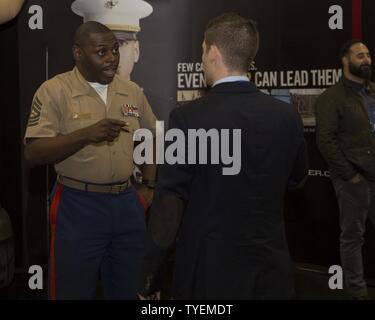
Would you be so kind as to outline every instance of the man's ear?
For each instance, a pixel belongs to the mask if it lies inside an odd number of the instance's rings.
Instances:
[[[82,51],[80,47],[76,45],[73,45],[72,50],[73,57],[75,61],[79,61],[82,55]]]
[[[134,44],[134,62],[137,63],[139,59],[140,53],[139,42],[137,39]]]
[[[341,60],[343,66],[348,66],[349,64],[349,60],[347,56],[344,56]]]
[[[222,55],[219,48],[214,44],[210,46],[208,53],[209,57],[213,60],[218,61],[216,62],[222,61]]]

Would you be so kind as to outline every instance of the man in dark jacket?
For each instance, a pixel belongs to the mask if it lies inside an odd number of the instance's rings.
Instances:
[[[187,161],[174,164],[166,164],[161,167],[155,200],[151,213],[141,295],[146,296],[151,293],[154,276],[163,257],[177,235],[175,261],[174,299],[284,299],[293,297],[293,274],[285,236],[283,218],[283,200],[287,187],[298,187],[306,176],[305,148],[301,118],[293,106],[274,99],[258,91],[245,75],[257,52],[259,38],[255,23],[236,14],[224,14],[211,21],[206,29],[203,45],[203,66],[207,83],[213,87],[208,95],[189,104],[171,111],[169,127],[182,131],[187,138],[195,131],[202,130],[211,136],[207,145],[201,143],[194,148],[189,140],[185,152]],[[220,147],[211,149],[206,164],[202,161],[194,165],[190,159],[199,158],[205,151],[204,146],[215,146],[214,132],[224,133],[226,129],[232,134],[228,140],[221,135]],[[233,167],[228,169],[228,162],[222,154],[227,149],[233,154]],[[217,162],[215,152],[221,152],[221,160]]]
[[[362,255],[361,251],[364,240],[364,235],[367,215],[371,218],[373,210],[369,210],[374,194],[375,166],[375,85],[370,82],[371,74],[371,58],[368,48],[360,41],[352,40],[344,44],[340,52],[340,57],[343,67],[343,77],[338,83],[324,92],[316,102],[317,141],[318,147],[328,163],[340,210],[340,225],[341,229],[340,242],[340,252],[346,288],[349,295],[354,298],[367,298],[367,287],[363,276]]]

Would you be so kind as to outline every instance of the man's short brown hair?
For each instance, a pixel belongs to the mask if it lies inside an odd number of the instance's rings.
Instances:
[[[235,13],[225,13],[211,20],[207,26],[204,35],[207,51],[211,45],[216,45],[219,49],[223,56],[224,62],[229,69],[237,71],[248,71],[250,64],[254,59],[258,50],[259,44],[259,34],[255,22],[249,19],[247,19]]]

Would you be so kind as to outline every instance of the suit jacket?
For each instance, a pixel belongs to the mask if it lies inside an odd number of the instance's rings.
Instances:
[[[293,276],[284,229],[283,216],[283,198],[288,187],[295,188],[303,181],[307,173],[305,145],[301,118],[293,106],[277,100],[257,90],[251,83],[245,82],[222,83],[212,88],[207,96],[172,111],[168,127],[181,129],[188,138],[188,129],[241,129],[241,169],[238,175],[223,175],[224,164],[165,164],[161,168],[149,225],[149,236],[146,254],[146,277],[149,283],[157,264],[157,251],[166,253],[176,235],[174,290],[174,299],[277,299],[290,298],[293,294]],[[193,152],[186,141],[186,154]]]

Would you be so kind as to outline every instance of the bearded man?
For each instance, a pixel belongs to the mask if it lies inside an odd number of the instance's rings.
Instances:
[[[371,59],[368,47],[360,40],[350,40],[343,45],[340,52],[340,57],[343,67],[343,77],[338,83],[327,90],[319,97],[315,106],[317,127],[316,134],[318,147],[328,163],[340,210],[340,253],[344,276],[346,291],[353,299],[364,299],[368,297],[367,288],[363,273],[362,250],[367,216],[374,222],[375,158],[375,84],[370,82],[371,74]]]

